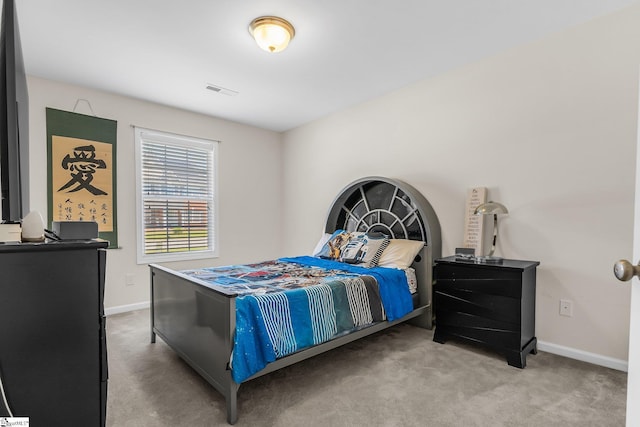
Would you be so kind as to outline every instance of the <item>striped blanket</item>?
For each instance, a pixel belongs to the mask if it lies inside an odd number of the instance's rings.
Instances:
[[[233,378],[236,383],[241,383],[276,359],[385,319],[394,320],[411,311],[412,305],[405,274],[399,270],[383,268],[364,268],[338,262],[309,257],[297,257],[246,265],[208,268],[184,271],[184,273],[240,294],[236,299],[236,327],[231,365]]]

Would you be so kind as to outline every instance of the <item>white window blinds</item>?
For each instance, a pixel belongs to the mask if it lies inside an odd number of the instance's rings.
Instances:
[[[215,202],[215,158],[217,143],[210,141],[136,128],[136,144],[138,156],[139,230],[138,261],[143,263],[158,260],[190,259],[214,256],[216,251],[214,222]]]

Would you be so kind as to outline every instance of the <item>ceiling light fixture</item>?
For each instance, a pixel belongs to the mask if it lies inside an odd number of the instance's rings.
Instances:
[[[284,50],[288,45],[290,41],[295,35],[295,29],[289,22],[281,18],[273,16],[263,16],[255,19],[250,23],[249,31],[256,41],[259,47],[268,52],[275,53]]]

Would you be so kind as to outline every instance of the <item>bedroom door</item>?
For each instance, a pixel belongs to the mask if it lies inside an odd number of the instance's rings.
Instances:
[[[631,427],[640,425],[640,406],[636,403],[640,401],[640,281],[636,275],[631,282],[632,290],[631,297],[630,320],[629,342],[628,365],[627,401],[626,412],[626,426]],[[634,226],[634,242],[633,259],[636,260],[640,259],[640,180],[636,177],[636,194],[635,198],[636,202]],[[636,169],[637,169],[636,176],[638,177],[640,173],[640,169],[637,164]]]
[[[640,406],[636,403],[640,401],[640,280],[636,274],[640,271],[640,267],[634,267],[630,263],[618,262],[614,268],[615,275],[621,280],[627,281],[633,275],[630,285],[632,286],[631,295],[630,320],[628,367],[627,402],[626,411],[626,427],[640,426]],[[633,260],[640,261],[640,120],[637,138],[636,180],[634,222]]]

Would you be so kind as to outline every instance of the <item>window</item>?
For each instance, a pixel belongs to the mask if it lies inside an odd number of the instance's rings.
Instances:
[[[215,189],[216,177],[217,142],[145,129],[135,127],[137,185],[137,242],[138,264],[157,262],[203,258],[217,256],[216,231],[215,222],[216,193]]]

